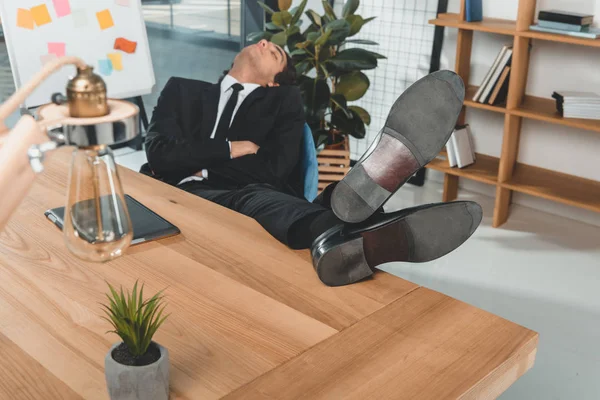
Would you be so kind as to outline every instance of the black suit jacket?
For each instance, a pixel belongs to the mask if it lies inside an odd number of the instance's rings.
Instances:
[[[208,181],[213,188],[236,189],[252,183],[264,183],[272,185],[280,190],[299,196],[303,194],[303,182],[300,161],[304,119],[303,104],[299,89],[294,86],[268,88],[260,87],[247,96],[239,108],[233,120],[227,139],[231,141],[251,141],[261,147],[257,154],[230,159],[229,146],[225,140],[209,139],[216,122],[221,85],[181,78],[171,78],[161,93],[153,114],[146,140],[146,151],[149,165],[154,175],[164,181],[175,185],[183,179],[204,169],[208,169]]]

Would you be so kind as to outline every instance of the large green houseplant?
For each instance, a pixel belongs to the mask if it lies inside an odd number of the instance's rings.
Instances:
[[[361,71],[377,68],[378,59],[386,58],[377,53],[361,48],[343,48],[347,44],[377,45],[376,42],[354,38],[360,31],[363,26],[374,18],[365,18],[355,13],[359,5],[359,0],[346,0],[341,16],[336,14],[327,0],[322,0],[324,15],[308,9],[305,14],[311,23],[303,32],[300,28],[302,17],[308,0],[303,0],[297,7],[291,8],[292,0],[278,0],[279,12],[260,2],[258,3],[271,17],[271,22],[267,24],[265,32],[256,32],[249,35],[248,40],[254,43],[264,38],[283,47],[287,46],[299,75],[299,85],[303,94],[306,119],[312,130],[317,147],[324,143],[334,145],[344,140],[344,136],[349,135],[360,139],[365,137],[365,125],[370,125],[370,116],[367,110],[348,103],[358,100],[364,96],[370,85],[369,78]]]

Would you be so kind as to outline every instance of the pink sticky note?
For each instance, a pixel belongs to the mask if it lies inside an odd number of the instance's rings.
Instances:
[[[42,65],[43,66],[47,65],[46,64],[55,60],[58,58],[56,54],[49,54],[45,55],[42,55],[40,58]]]
[[[66,50],[66,44],[62,42],[49,42],[48,45],[48,53],[50,54],[54,54],[58,57],[62,57],[65,56]]]
[[[130,6],[130,0],[115,0],[115,3],[118,5],[128,7]]]
[[[71,9],[70,5],[69,0],[53,0],[54,7],[57,15],[60,18],[68,15],[71,14]]]

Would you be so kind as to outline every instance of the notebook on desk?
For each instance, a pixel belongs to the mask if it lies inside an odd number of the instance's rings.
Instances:
[[[179,234],[180,230],[175,226],[130,196],[125,194],[126,202],[133,228],[133,239],[131,245],[139,244]],[[46,217],[60,229],[62,230],[64,225],[64,207],[58,207],[45,212]]]

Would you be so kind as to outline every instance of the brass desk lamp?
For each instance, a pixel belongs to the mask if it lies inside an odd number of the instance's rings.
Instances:
[[[116,165],[109,145],[127,142],[139,134],[138,107],[128,102],[107,98],[106,86],[101,77],[93,73],[93,69],[76,57],[64,57],[46,65],[42,71],[0,107],[0,132],[5,130],[3,122],[10,113],[14,112],[29,94],[52,73],[70,63],[77,67],[77,75],[70,80],[66,89],[67,95],[55,94],[51,103],[38,108],[38,120],[35,128],[31,124],[24,128],[17,125],[14,130],[20,129],[24,131],[40,128],[51,140],[28,147],[27,155],[31,168],[36,174],[44,171],[43,162],[47,153],[61,146],[74,146],[69,178],[63,230],[67,246],[72,253],[83,260],[103,262],[120,256],[130,244],[133,236],[132,227]]]

